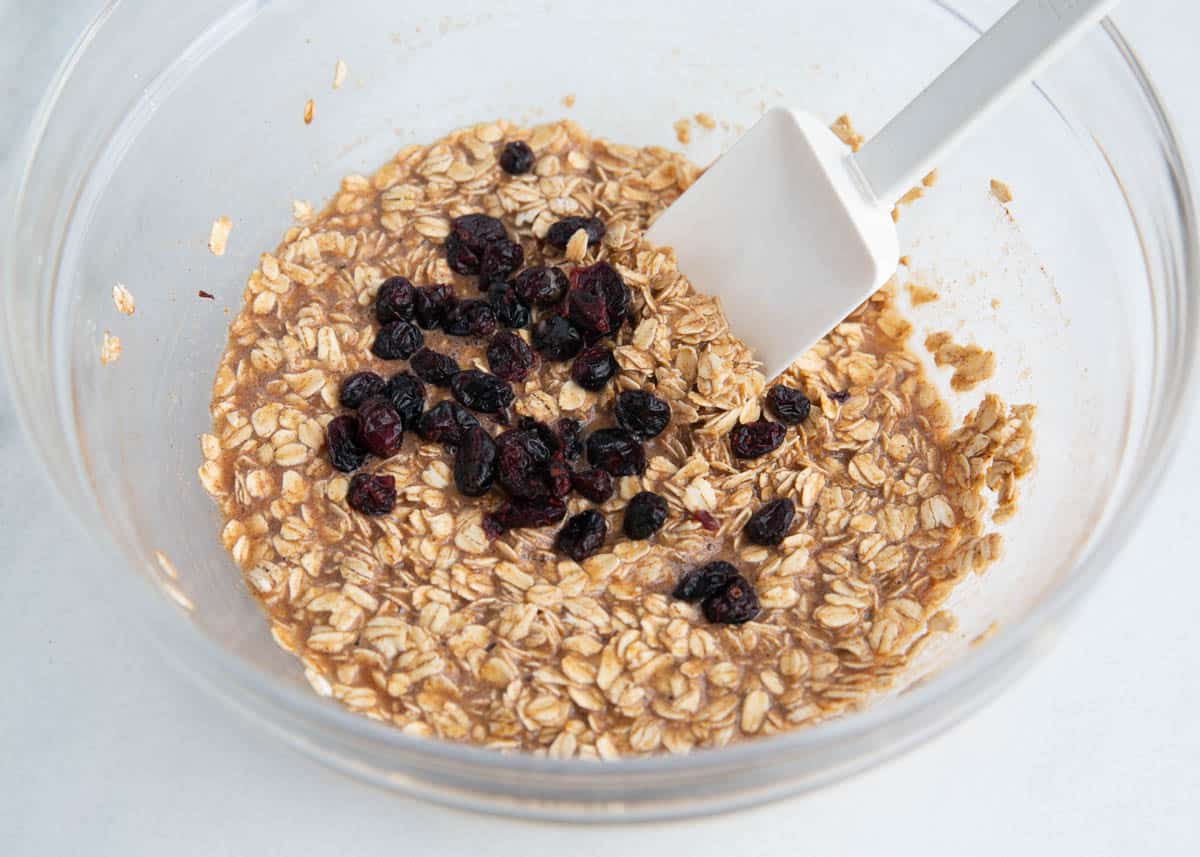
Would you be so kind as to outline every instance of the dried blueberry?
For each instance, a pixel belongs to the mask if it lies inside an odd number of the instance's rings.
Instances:
[[[572,379],[581,387],[590,391],[600,391],[617,374],[619,368],[610,348],[597,344],[586,348],[574,359],[571,369]]]
[[[452,378],[460,371],[454,358],[427,348],[422,348],[414,354],[410,360],[410,367],[417,376],[424,381],[439,387],[448,387]]]
[[[549,483],[547,468],[552,452],[536,431],[525,429],[512,429],[499,435],[496,440],[499,482],[506,492],[515,497],[532,498],[554,494]]]
[[[522,417],[517,427],[523,430],[534,432],[550,451],[562,451],[562,443],[558,433],[547,425],[531,417]]]
[[[645,453],[640,443],[628,432],[619,428],[608,428],[594,431],[585,442],[588,462],[594,467],[600,467],[615,476],[635,475],[644,472],[646,465]]]
[[[435,405],[423,414],[418,422],[417,429],[419,436],[426,441],[437,442],[447,446],[455,447],[460,443],[465,432],[479,425],[478,420],[468,411],[456,402],[447,400]]]
[[[583,445],[581,439],[581,422],[572,418],[560,418],[556,425],[556,433],[565,458],[569,461],[575,461],[583,452]]]
[[[380,286],[377,293],[375,306],[376,318],[381,325],[400,320],[412,320],[414,313],[415,290],[410,281],[403,277],[397,276],[386,279]]]
[[[343,415],[334,418],[326,427],[326,437],[330,463],[336,470],[348,473],[360,468],[367,457],[367,451],[362,439],[360,426],[358,418],[352,415]]]
[[[693,603],[701,601],[722,588],[732,579],[739,577],[737,569],[730,563],[723,561],[715,561],[701,567],[690,570],[679,581],[672,594],[674,598]]]
[[[400,415],[386,396],[378,396],[367,400],[361,405],[358,412],[363,443],[371,453],[381,458],[387,458],[399,452],[403,439],[403,422]]]
[[[384,379],[376,373],[364,371],[352,374],[343,381],[339,393],[339,403],[344,407],[356,409],[367,399],[383,393],[386,383]]]
[[[466,432],[456,451],[453,470],[456,486],[464,496],[475,497],[481,496],[489,490],[496,476],[497,466],[497,446],[486,430],[478,425]]]
[[[588,510],[570,517],[557,534],[556,545],[557,549],[578,563],[597,553],[603,545],[607,534],[607,523],[603,515],[595,510]]]
[[[499,157],[499,164],[504,171],[513,175],[526,174],[533,166],[535,158],[530,146],[524,141],[517,140],[506,143]]]
[[[595,468],[590,470],[577,472],[571,475],[571,485],[573,489],[586,499],[598,504],[602,504],[612,497],[614,490],[614,480],[611,474],[602,469]]]
[[[393,510],[396,500],[395,478],[389,475],[359,473],[351,478],[346,495],[348,505],[353,509],[365,515],[377,516],[387,514]]]
[[[666,500],[659,495],[647,490],[634,495],[625,509],[623,521],[623,530],[626,536],[633,540],[643,540],[648,538],[662,527],[667,517],[668,509]]]
[[[551,453],[550,458],[546,465],[546,479],[551,495],[559,497],[565,496],[572,490],[572,473],[561,450],[556,450]]]
[[[488,300],[492,308],[498,323],[507,328],[523,328],[529,325],[531,318],[530,308],[520,299],[512,285],[503,281],[493,283],[488,289]]]
[[[760,613],[760,603],[753,587],[742,575],[736,575],[717,591],[705,598],[701,606],[706,617],[711,623],[730,624],[742,624],[754,619]]]
[[[519,336],[509,331],[504,331],[495,335],[489,343],[486,352],[489,367],[494,375],[506,382],[519,382],[526,378],[536,362],[536,356],[528,344]]]
[[[506,238],[488,244],[482,256],[479,271],[482,288],[495,281],[504,279],[520,268],[524,260],[524,254],[521,245]]]
[[[483,300],[474,299],[455,302],[448,308],[443,318],[442,327],[446,333],[457,336],[489,336],[496,331],[497,323],[491,304]]]
[[[571,275],[572,289],[602,294],[606,305],[609,331],[615,335],[629,315],[630,293],[618,271],[606,262],[598,262],[588,267],[575,269]]]
[[[425,287],[416,288],[413,301],[414,310],[413,314],[416,322],[420,327],[427,330],[440,327],[446,312],[455,300],[451,287],[446,284],[438,284]]]
[[[735,457],[745,459],[757,458],[771,452],[780,446],[786,436],[786,427],[781,423],[759,420],[751,423],[739,424],[730,433],[731,448]]]
[[[798,424],[808,417],[811,407],[811,402],[800,390],[782,385],[777,385],[770,388],[766,397],[768,409],[780,422],[791,425]]]
[[[485,250],[489,244],[502,240],[507,240],[507,235],[501,222],[495,218],[482,214],[469,214],[451,220],[450,232],[445,241],[448,264],[453,271],[462,274],[478,274]]]
[[[518,294],[526,304],[538,306],[549,306],[558,303],[566,293],[569,283],[567,275],[558,268],[544,265],[531,267],[523,271],[514,278],[513,284]]]
[[[513,403],[514,395],[511,385],[492,374],[475,369],[461,371],[451,380],[450,389],[456,400],[465,407],[478,412],[494,414],[498,413]]]
[[[748,540],[755,544],[766,546],[778,545],[782,541],[793,521],[795,510],[793,500],[782,498],[768,503],[763,506],[751,516],[744,528],[744,532]]]
[[[490,515],[485,517],[484,525],[486,529],[498,529],[503,530],[520,528],[549,526],[562,520],[566,512],[565,502],[561,498],[550,496],[531,499],[513,498],[505,502]]]
[[[405,371],[392,376],[386,384],[386,395],[400,416],[405,430],[414,430],[424,408],[425,396],[425,387],[412,372]]]
[[[547,243],[560,248],[565,248],[573,235],[580,229],[584,229],[587,235],[589,246],[596,244],[603,239],[606,230],[603,221],[596,217],[573,216],[564,218],[551,225],[546,235]]]
[[[377,334],[371,349],[376,356],[386,360],[407,359],[424,345],[424,337],[420,329],[408,321],[398,320],[384,325]]]
[[[640,390],[631,390],[620,393],[617,397],[615,407],[615,417],[618,424],[636,437],[646,440],[658,436],[669,424],[671,414],[670,407],[666,401],[648,392]]]
[[[568,319],[557,315],[551,315],[538,322],[534,327],[532,333],[533,347],[547,359],[554,361],[564,361],[573,358],[583,348],[584,338],[578,328]]]

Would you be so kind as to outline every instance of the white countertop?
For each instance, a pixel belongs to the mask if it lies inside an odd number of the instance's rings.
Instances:
[[[0,673],[8,679],[0,709],[0,855],[213,855],[456,854],[536,855],[556,852],[715,855],[969,854],[1200,855],[1200,585],[1200,498],[1191,483],[1200,472],[1200,421],[1195,421],[1166,487],[1123,557],[1082,609],[1058,647],[997,701],[958,728],[898,760],[820,794],[726,817],[664,825],[585,829],[475,817],[372,790],[307,760],[234,715],[173,671],[134,630],[114,623],[105,607],[104,569],[92,566],[87,544],[73,524],[64,530],[59,504],[35,467],[0,380],[0,557],[5,557],[0,598]],[[56,13],[19,0],[0,0],[0,73],[5,117],[0,123],[0,163],[11,148],[14,116],[22,128],[54,65],[98,0],[55,0]],[[1116,16],[1162,92],[1195,164],[1200,164],[1200,103],[1196,91],[1196,33],[1200,31],[1200,6],[1188,0],[1129,0]],[[1154,597],[1157,625],[1129,622],[1130,604]]]

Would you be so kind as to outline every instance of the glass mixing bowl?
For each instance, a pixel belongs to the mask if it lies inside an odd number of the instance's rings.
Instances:
[[[176,4],[112,1],[81,38],[45,98],[30,134],[12,220],[1,249],[8,366],[20,414],[56,485],[97,546],[94,573],[104,574],[116,615],[141,620],[168,658],[273,733],[344,771],[391,789],[488,811],[578,819],[655,817],[715,811],[817,788],[912,747],[980,706],[1044,649],[1135,528],[1178,442],[1184,396],[1197,350],[1197,229],[1185,170],[1170,125],[1134,56],[1111,24],[1098,29],[941,168],[939,183],[899,221],[916,280],[937,287],[943,299],[913,311],[917,334],[943,328],[997,351],[1000,369],[988,386],[1012,401],[1034,401],[1040,464],[1006,533],[1007,555],[955,596],[961,628],[929,648],[903,687],[857,714],[803,731],[714,751],[601,764],[510,755],[406,736],[314,696],[294,659],[280,650],[217,537],[218,515],[196,480],[212,375],[246,275],[289,225],[292,199],[324,200],[349,172],[370,172],[404,143],[434,139],[453,127],[502,116],[531,123],[566,114],[594,132],[628,143],[676,146],[672,121],[704,110],[722,123],[711,131],[694,126],[691,153],[704,163],[771,104],[797,105],[832,118],[847,110],[863,132],[872,133],[1001,10],[1000,2],[907,0],[704,3],[621,0],[583,4],[448,0],[432,5],[381,0]],[[221,214],[234,220],[227,255],[216,259],[205,247],[211,222]],[[134,317],[116,314],[110,289],[125,282],[138,300]],[[125,345],[119,363],[102,367],[97,357],[105,329]],[[1006,211],[988,192],[992,176],[1008,182],[1016,197]],[[349,65],[346,84],[334,92],[330,81],[338,57]],[[977,394],[953,398],[959,414],[979,399]],[[307,99],[316,100],[311,126],[301,120]]]

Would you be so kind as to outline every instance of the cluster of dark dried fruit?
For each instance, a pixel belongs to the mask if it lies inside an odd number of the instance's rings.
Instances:
[[[692,603],[699,602],[706,618],[711,622],[723,624],[742,624],[752,620],[760,613],[760,605],[754,588],[737,570],[732,564],[724,561],[715,561],[685,573],[672,593],[675,598]]]
[[[787,426],[801,423],[809,416],[812,402],[800,390],[782,385],[775,385],[768,392],[766,398],[767,409],[779,422],[774,422],[763,419],[736,426],[730,433],[731,450],[735,457],[743,459],[757,458],[772,452],[781,445],[786,436]]]
[[[670,422],[670,406],[646,390],[624,391],[615,399],[615,425],[584,434],[578,421],[564,417],[553,427],[528,418],[494,436],[471,411],[491,415],[500,425],[509,425],[509,409],[515,397],[512,384],[526,379],[541,359],[571,362],[571,378],[584,389],[601,391],[620,371],[612,348],[602,340],[616,336],[629,317],[631,295],[619,272],[605,261],[565,272],[547,264],[519,270],[525,254],[497,219],[479,213],[454,218],[445,245],[448,264],[457,273],[477,275],[486,299],[459,299],[445,283],[416,288],[404,277],[391,277],[379,286],[374,307],[378,330],[371,351],[384,360],[410,360],[409,369],[386,379],[372,372],[358,372],[344,379],[338,402],[352,412],[334,417],[327,429],[329,458],[335,469],[349,473],[363,466],[369,455],[386,458],[399,452],[405,431],[415,431],[423,440],[442,444],[452,456],[455,485],[464,496],[482,497],[498,486],[506,496],[482,523],[490,538],[512,528],[553,526],[566,519],[566,498],[572,491],[598,505],[614,497],[617,477],[643,474],[647,465],[643,443],[661,434]],[[573,516],[562,525],[555,542],[562,553],[580,562],[601,550],[609,533],[605,516],[594,508]],[[393,510],[397,492],[392,475],[360,473],[352,477],[346,502],[362,514],[383,515]],[[633,497],[625,509],[622,530],[629,539],[649,539],[665,525],[669,510],[665,498],[644,490]],[[452,357],[427,347],[423,331],[439,329],[448,335],[490,337],[485,351],[490,372],[460,368]],[[598,217],[564,219],[550,228],[546,243],[562,248],[582,228],[590,245],[602,241],[606,227]],[[502,158],[504,170],[516,175],[531,169],[532,153],[520,142],[507,145]],[[426,384],[448,389],[452,397],[426,408]],[[705,612],[733,617],[735,608],[717,606]],[[724,600],[739,604],[746,599],[733,587]],[[516,330],[531,326],[532,347]]]

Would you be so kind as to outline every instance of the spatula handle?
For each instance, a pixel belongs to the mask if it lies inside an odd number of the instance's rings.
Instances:
[[[1118,0],[1021,0],[853,156],[879,202],[890,205],[924,176],[948,150],[968,134],[990,111],[1052,61],[1058,53],[1114,7]]]

